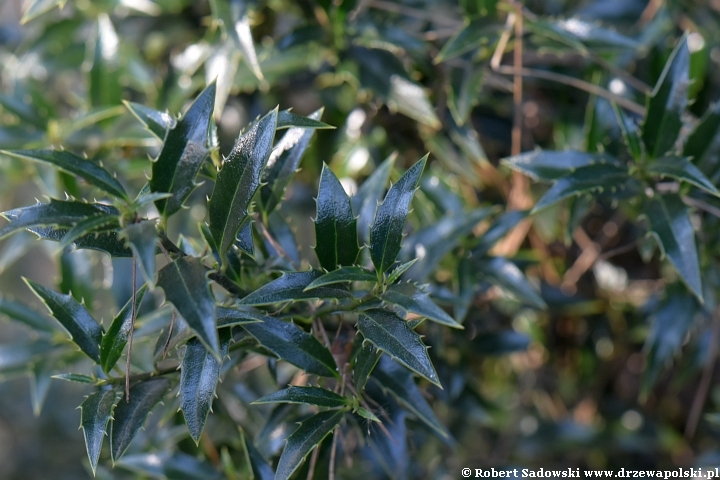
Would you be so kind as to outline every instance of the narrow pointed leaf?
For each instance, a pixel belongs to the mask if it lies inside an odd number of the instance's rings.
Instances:
[[[720,197],[720,193],[710,180],[687,158],[672,156],[665,156],[654,161],[648,166],[647,171],[658,175],[671,177],[681,181],[687,182],[712,194]]]
[[[115,408],[111,430],[111,455],[114,462],[120,459],[139,430],[143,425],[148,414],[162,399],[166,393],[170,390],[171,384],[170,380],[166,378],[155,378],[135,384],[130,390],[130,401],[120,400]]]
[[[119,67],[119,38],[110,18],[106,13],[101,13],[98,17],[92,59],[92,65],[89,71],[89,96],[92,106],[96,107],[119,104],[122,98],[122,90],[119,79],[120,74]]]
[[[449,315],[432,301],[428,294],[412,283],[401,283],[389,286],[382,296],[383,301],[393,304],[410,313],[414,313],[441,324],[460,329],[464,328]]]
[[[207,417],[211,409],[220,372],[221,362],[211,354],[196,337],[188,340],[181,366],[180,392],[181,398],[181,409],[192,438],[197,444],[203,431]],[[222,329],[220,337],[221,359],[226,355],[231,338],[229,329]]]
[[[231,0],[211,0],[210,3],[213,15],[222,27],[226,35],[232,40],[236,47],[242,54],[245,62],[255,77],[260,80],[264,78],[261,71],[251,33],[249,20],[246,10],[245,3]]]
[[[642,141],[640,129],[633,119],[629,118],[623,110],[614,103],[612,105],[625,143],[632,156],[636,160],[641,160],[644,153],[644,145]]]
[[[370,252],[373,263],[379,272],[384,272],[392,266],[400,250],[404,227],[412,198],[427,159],[427,155],[419,161],[404,173],[397,183],[390,188],[382,204],[378,206],[373,224],[370,229]]]
[[[166,112],[161,112],[137,103],[131,102],[123,102],[128,109],[145,127],[149,131],[159,139],[164,140],[168,130],[175,127],[176,121],[173,117]]]
[[[387,278],[386,283],[387,285],[391,285],[394,283],[410,268],[420,259],[415,258],[414,259],[399,265],[390,272]]]
[[[44,204],[41,203],[4,212],[0,214],[11,222],[0,230],[0,239],[20,229],[45,225],[53,225],[70,226],[82,221],[91,216],[100,215],[107,213],[100,209],[98,204],[89,204],[81,202],[71,201],[63,201],[51,199],[50,203]]]
[[[369,228],[372,223],[375,216],[378,205],[386,188],[397,155],[393,154],[374,170],[372,174],[365,180],[351,200],[354,214],[358,217],[357,224],[359,239],[363,242],[369,242]]]
[[[254,445],[243,432],[241,435],[242,442],[247,462],[250,467],[251,472],[255,480],[274,480],[274,471],[267,461],[260,453]]]
[[[314,280],[303,290],[305,291],[332,284],[359,281],[366,282],[376,282],[377,278],[374,273],[361,267],[353,266],[342,267],[321,276],[315,280]],[[355,238],[354,242],[358,242]]]
[[[162,215],[168,217],[179,210],[196,185],[195,178],[203,162],[209,153],[208,136],[213,109],[216,85],[212,83],[198,96],[182,118],[167,134],[161,151],[157,159],[152,165],[152,177],[149,181],[151,191],[157,193],[171,193],[172,197],[156,200],[155,204]]]
[[[295,127],[289,129],[279,141],[269,158],[262,179],[263,185],[260,191],[261,202],[265,211],[270,213],[280,204],[286,188],[295,174],[314,134],[316,129],[308,129]],[[320,109],[307,116],[312,120],[319,120],[322,116],[324,110]]]
[[[236,239],[234,243],[240,250],[246,253],[252,257],[254,254],[254,245],[252,233],[252,220],[246,219],[246,221],[241,225]]]
[[[81,425],[84,434],[87,452],[93,474],[95,473],[101,451],[102,445],[106,432],[108,423],[112,415],[112,411],[116,400],[116,393],[113,389],[91,393],[83,402],[80,406],[81,412]]]
[[[100,362],[101,366],[106,373],[110,373],[120,357],[129,337],[132,326],[132,298],[130,298],[125,305],[115,317],[102,339],[100,349]],[[136,316],[147,289],[146,284],[137,291],[136,296],[135,308]]]
[[[314,288],[311,290],[306,291],[306,289],[311,283],[324,275],[323,272],[312,270],[307,272],[293,272],[285,273],[279,278],[274,280],[242,299],[240,303],[246,305],[266,305],[288,301],[308,299],[325,298],[349,298],[353,295],[345,288],[337,285]]]
[[[410,328],[407,322],[391,312],[379,309],[365,310],[359,317],[358,329],[366,339],[378,348],[435,385],[440,386],[439,379],[427,352],[427,348],[423,343],[419,335]]]
[[[68,373],[62,374],[52,375],[51,379],[52,378],[71,382],[87,384],[92,384],[96,383],[97,379],[87,375],[82,374]]]
[[[555,180],[573,173],[578,169],[585,167],[597,165],[607,165],[618,166],[622,165],[615,159],[607,155],[574,151],[556,151],[536,150],[529,152],[503,159],[502,162],[512,168],[536,180],[544,180],[548,181]]]
[[[645,210],[651,226],[651,231],[656,238],[666,257],[668,258],[692,293],[702,302],[703,298],[698,256],[693,227],[687,209],[678,195],[669,195],[661,196],[657,195],[649,201]]]
[[[329,390],[323,388],[311,386],[290,386],[288,388],[278,391],[254,401],[253,404],[274,403],[308,404],[323,407],[334,408],[350,406],[350,403],[348,399]]]
[[[317,216],[315,220],[316,245],[315,252],[323,268],[330,271],[334,270],[339,266],[349,266],[355,263],[359,250],[357,241],[356,220],[353,214],[349,197],[340,182],[328,166],[324,163],[322,171],[317,202]]]
[[[720,101],[707,111],[699,123],[689,136],[684,145],[683,156],[692,158],[692,161],[696,164],[702,160],[715,137],[720,129]]]
[[[216,307],[217,324],[218,328],[222,327],[226,327],[248,323],[255,323],[262,322],[265,317],[266,316],[258,313],[248,312],[231,308],[221,307]]]
[[[371,374],[382,355],[382,351],[377,348],[371,343],[367,342],[362,339],[358,350],[354,360],[353,373],[353,378],[356,391],[360,394],[363,390]]]
[[[42,314],[30,308],[24,304],[19,302],[0,297],[0,314],[4,314],[11,319],[22,323],[37,331],[51,333],[58,331],[53,323]]]
[[[685,35],[678,43],[671,55],[660,78],[648,100],[648,105],[644,123],[642,127],[642,137],[651,158],[659,157],[673,148],[682,126],[682,117],[688,102],[688,90],[690,86],[690,53]]]
[[[72,241],[71,244],[75,249],[90,249],[100,251],[108,254],[113,257],[131,257],[133,254],[131,250],[126,247],[126,242],[120,239],[117,231],[110,230],[84,235]],[[64,228],[44,227],[32,227],[27,229],[42,239],[51,241],[60,242],[65,238],[69,230]]]
[[[177,310],[210,352],[214,354],[218,360],[220,355],[218,335],[216,328],[215,304],[206,279],[207,272],[200,259],[193,257],[182,257],[167,265],[158,272],[158,285],[164,290],[167,301],[173,304]]]
[[[156,229],[154,220],[147,220],[137,223],[133,223],[126,226],[123,230],[124,237],[127,238],[128,244],[134,253],[143,276],[150,284],[154,284],[155,266],[156,246],[158,242],[158,234]]]
[[[106,170],[100,165],[90,160],[82,158],[64,150],[3,150],[0,153],[18,158],[51,164],[66,172],[76,175],[98,188],[112,195],[125,199],[127,198],[127,194],[121,184]]]
[[[342,410],[332,410],[321,412],[305,420],[301,424],[290,436],[279,460],[275,476],[275,480],[285,480],[289,478],[313,449],[338,426],[345,412]]]
[[[64,234],[60,243],[59,248],[62,249],[74,244],[78,239],[98,230],[110,230],[119,226],[118,217],[113,215],[93,215],[78,222]]]
[[[312,335],[302,330],[296,325],[271,317],[265,317],[262,323],[243,324],[242,328],[252,335],[261,345],[281,359],[286,361],[309,373],[327,377],[338,377],[337,367],[333,357],[329,350],[324,346]]]
[[[70,295],[64,295],[49,289],[28,279],[24,280],[33,291],[47,306],[54,318],[56,318],[70,334],[73,340],[83,352],[96,362],[100,362],[100,350],[99,346],[103,332],[102,326],[95,321],[84,306],[79,303]]]
[[[312,118],[294,114],[289,110],[282,110],[284,111],[279,111],[277,121],[277,130],[289,128],[302,128],[306,129],[310,128],[315,129],[334,129],[334,127],[318,120]]]
[[[237,143],[229,155],[224,161],[220,171],[208,205],[209,209],[210,229],[214,239],[223,255],[235,241],[241,225],[247,216],[250,202],[260,184],[261,173],[271,153],[274,139],[277,116],[277,110],[273,110],[259,121],[246,133],[240,137]]]
[[[485,257],[476,260],[474,264],[480,277],[502,287],[517,297],[521,301],[539,309],[546,309],[546,304],[536,291],[534,290],[518,267],[514,263],[503,257]]]

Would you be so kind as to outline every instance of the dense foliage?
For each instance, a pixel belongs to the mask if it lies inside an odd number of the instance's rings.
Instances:
[[[54,378],[72,383],[78,412],[54,401],[45,406],[78,416],[87,449],[87,471],[102,478],[126,478],[134,473],[156,478],[457,478],[462,467],[660,468],[711,465],[720,457],[716,411],[720,400],[713,381],[720,334],[718,240],[720,209],[720,108],[710,103],[720,93],[720,11],[716,5],[649,1],[596,2],[404,1],[167,0],[27,1],[19,27],[3,26],[0,149],[2,317],[21,327],[0,348],[2,379],[30,376],[33,410],[40,414]]]

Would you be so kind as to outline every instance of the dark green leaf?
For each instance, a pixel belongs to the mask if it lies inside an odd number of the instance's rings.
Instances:
[[[200,259],[193,257],[182,257],[167,265],[158,272],[158,284],[165,292],[166,300],[174,305],[177,310],[210,352],[214,354],[216,358],[220,358],[219,342],[216,327],[215,304],[206,279],[207,272]]]
[[[58,248],[63,249],[72,245],[79,239],[91,233],[100,230],[106,230],[113,229],[119,226],[118,217],[113,215],[93,215],[78,222],[64,234]]]
[[[52,375],[52,377],[50,378],[63,380],[71,382],[87,384],[94,384],[96,381],[96,379],[88,375],[71,373],[62,374]]]
[[[440,386],[438,377],[427,352],[427,348],[423,343],[419,335],[410,328],[407,322],[391,312],[379,309],[370,309],[360,314],[358,322],[358,329],[367,340],[384,352],[397,360],[408,368],[434,384]]]
[[[300,368],[309,373],[329,377],[338,377],[337,367],[333,357],[329,350],[324,346],[312,335],[302,330],[296,325],[271,317],[265,317],[261,323],[242,324],[242,327],[249,333],[265,348],[280,358]]]
[[[120,73],[119,68],[119,39],[111,20],[107,14],[101,13],[97,18],[97,25],[92,60],[92,65],[89,71],[89,94],[91,105],[95,107],[119,104],[122,97],[122,90],[119,80]]]
[[[246,253],[252,257],[254,254],[254,245],[252,233],[252,221],[247,217],[245,222],[241,224],[237,237],[235,241],[235,245],[242,251]]]
[[[91,216],[106,214],[101,208],[105,206],[73,201],[63,201],[53,199],[47,204],[41,203],[4,212],[0,214],[11,222],[0,230],[0,239],[19,229],[47,225],[54,225],[71,226]]]
[[[362,184],[355,195],[351,199],[354,214],[357,216],[357,225],[359,237],[362,241],[367,243],[369,240],[369,228],[375,216],[377,208],[383,193],[384,193],[397,155],[394,154],[389,157],[379,166],[374,171]]]
[[[34,310],[19,302],[0,297],[0,313],[5,315],[11,319],[25,324],[35,330],[43,332],[52,333],[57,331],[56,327],[45,316]]]
[[[323,164],[317,202],[317,217],[315,221],[316,244],[315,251],[322,267],[330,271],[334,270],[339,266],[349,266],[355,263],[359,250],[357,242],[356,220],[353,214],[349,197],[340,182],[327,165]]]
[[[47,163],[53,165],[66,172],[79,176],[89,183],[112,195],[125,199],[127,199],[127,194],[121,184],[106,170],[100,165],[90,160],[79,157],[68,151],[62,150],[3,150],[0,153],[18,158]]]
[[[416,314],[441,324],[460,329],[464,328],[431,300],[428,294],[412,283],[400,283],[390,286],[382,295],[383,301],[388,302],[399,307],[407,312]]]
[[[414,259],[399,265],[395,268],[391,270],[386,280],[386,284],[390,285],[394,283],[411,267],[420,259],[415,258]]]
[[[548,181],[555,180],[573,173],[578,169],[589,166],[600,165],[621,166],[617,160],[605,154],[598,154],[575,151],[554,151],[537,150],[525,153],[501,160],[510,167],[536,180],[544,180]]]
[[[689,72],[690,68],[690,53],[685,35],[678,43],[667,62],[661,76],[648,100],[647,111],[642,129],[642,137],[648,152],[652,158],[659,157],[673,148],[682,126],[682,117],[688,102],[688,90],[690,86]]]
[[[483,68],[476,65],[468,65],[462,68],[453,68],[450,73],[450,80],[446,87],[448,98],[448,107],[455,122],[459,125],[464,125],[467,121],[473,108],[479,101],[479,97],[477,93],[481,88],[483,77]]]
[[[354,360],[353,373],[353,377],[356,391],[360,394],[363,390],[372,372],[382,355],[382,351],[378,349],[371,343],[365,341],[360,334],[359,346]]]
[[[95,473],[104,437],[106,433],[107,425],[111,417],[116,398],[116,393],[113,389],[91,393],[80,406],[81,412],[81,425],[84,434],[87,452],[93,473]]]
[[[100,362],[100,350],[99,346],[103,333],[102,326],[95,321],[84,306],[79,303],[69,295],[64,295],[49,289],[28,279],[24,279],[28,285],[34,292],[47,306],[54,318],[56,318],[70,334],[73,340],[83,352],[96,362]]]
[[[198,444],[208,415],[211,410],[216,387],[220,374],[221,364],[195,336],[187,342],[181,368],[180,392],[181,398],[181,409],[192,438]],[[220,354],[222,359],[226,355],[231,338],[229,329],[220,329]]]
[[[664,254],[679,273],[681,278],[696,297],[702,302],[703,298],[698,257],[693,228],[687,209],[678,195],[657,195],[647,203],[645,211],[651,225],[651,232],[656,238]]]
[[[528,211],[511,210],[504,213],[495,219],[493,223],[483,235],[478,245],[472,251],[473,255],[483,255],[492,249],[497,242],[504,237],[524,219],[527,217]]]
[[[195,187],[195,178],[203,162],[209,153],[208,137],[213,108],[215,93],[215,84],[211,83],[196,99],[176,126],[168,131],[162,150],[157,159],[152,165],[152,178],[148,181],[152,192],[171,193],[172,197],[160,199],[155,202],[159,212],[166,218],[179,210],[183,203]]]
[[[334,127],[325,123],[309,117],[300,116],[293,113],[289,110],[282,110],[284,111],[279,111],[277,121],[277,130],[288,128],[321,129],[334,129]]]
[[[278,142],[268,161],[262,177],[263,185],[260,192],[261,200],[265,212],[271,212],[280,204],[286,188],[299,167],[300,161],[308,146],[316,129],[290,128]],[[307,116],[312,120],[319,120],[322,116],[324,110],[320,109]]]
[[[265,316],[261,314],[252,312],[248,312],[231,308],[221,307],[216,307],[217,324],[218,328],[222,327],[226,327],[248,323],[255,323],[262,322]]]
[[[268,217],[268,228],[272,236],[282,248],[290,261],[297,265],[301,263],[299,251],[296,239],[292,228],[279,211],[275,210]],[[271,245],[266,241],[265,245],[269,252],[275,252],[274,256],[281,257],[280,253],[275,250],[275,246]]]
[[[530,213],[534,213],[555,203],[566,198],[589,192],[601,193],[605,191],[615,192],[624,189],[629,178],[627,167],[608,164],[596,164],[577,169],[567,176],[559,179],[553,185],[536,204]]]
[[[316,288],[337,283],[352,282],[356,281],[367,282],[376,282],[377,278],[374,273],[361,267],[350,266],[348,267],[342,267],[321,276],[309,284],[305,289],[306,291]],[[353,241],[357,242],[356,237]]]
[[[493,37],[497,37],[499,29],[498,25],[493,23],[489,24],[486,19],[475,19],[460,30],[448,40],[434,60],[435,63],[440,63],[457,57],[478,47],[484,43],[488,43]]]
[[[272,468],[250,440],[249,440],[243,432],[241,436],[244,449],[246,456],[246,460],[250,467],[253,476],[255,480],[274,480],[274,473]]]
[[[629,118],[622,109],[617,106],[614,102],[612,105],[617,118],[618,124],[621,130],[624,141],[632,156],[636,160],[642,160],[644,153],[644,145],[642,141],[640,129],[633,119]]]
[[[162,451],[158,452],[126,455],[114,464],[137,474],[132,478],[149,478],[183,480],[222,480],[226,478],[211,464],[186,453],[178,452],[171,454]]]
[[[107,253],[113,257],[130,257],[133,255],[131,250],[125,246],[125,242],[118,238],[118,232],[114,231],[105,231],[107,232],[91,233],[78,238],[70,244],[77,249],[91,249],[101,251]],[[62,241],[68,233],[68,229],[49,227],[35,227],[27,229],[41,238],[58,242]]]
[[[707,111],[699,123],[689,136],[684,145],[683,152],[683,157],[691,157],[693,162],[697,164],[702,160],[720,128],[720,103],[717,103]]]
[[[350,406],[347,398],[341,396],[329,390],[323,388],[311,386],[290,386],[288,388],[278,391],[254,401],[253,404],[274,403],[308,404],[323,407],[333,408]]]
[[[113,320],[108,330],[103,337],[100,348],[100,364],[105,372],[109,373],[120,357],[129,337],[132,326],[132,299],[131,297]],[[135,312],[136,316],[147,289],[146,284],[136,292]]]
[[[170,380],[166,378],[154,378],[135,384],[130,390],[130,401],[121,400],[115,408],[111,431],[111,455],[114,462],[120,459],[139,430],[143,425],[147,416],[159,401],[160,402],[171,386]]]
[[[687,158],[672,156],[665,156],[654,161],[648,166],[647,171],[658,175],[671,177],[681,181],[687,182],[712,194],[720,196],[720,193],[708,178]]]
[[[543,309],[547,307],[543,300],[528,282],[518,267],[513,263],[507,259],[502,257],[483,257],[476,260],[474,264],[476,266],[478,274],[492,283],[502,287],[514,295],[521,301],[536,308]]]
[[[384,272],[392,266],[400,250],[404,227],[412,198],[427,159],[427,155],[419,161],[404,173],[397,183],[390,188],[382,204],[377,207],[374,222],[370,229],[370,251],[373,262],[378,272]]]
[[[287,440],[286,446],[279,460],[275,476],[275,480],[287,480],[300,465],[308,454],[328,435],[338,426],[345,412],[344,410],[331,410],[316,414],[302,422],[300,426],[293,432]]]
[[[271,154],[277,119],[277,110],[273,110],[253,125],[249,131],[242,135],[229,155],[224,161],[208,204],[209,212],[209,227],[221,254],[225,253],[236,240],[240,226],[247,216],[251,200],[260,184],[261,173]]]
[[[324,273],[316,270],[312,270],[305,272],[293,272],[285,273],[279,278],[274,280],[242,299],[240,303],[246,305],[266,305],[288,301],[306,299],[329,298],[349,298],[353,295],[345,288],[338,286],[320,287],[305,291],[310,284],[324,275]]]
[[[128,109],[145,127],[148,130],[161,140],[164,140],[168,130],[174,128],[176,124],[176,120],[166,112],[160,112],[140,104],[132,102],[123,102]]]
[[[134,253],[143,276],[150,284],[154,284],[156,247],[158,240],[158,234],[156,229],[154,220],[148,220],[137,223],[132,223],[128,225],[122,230],[122,234],[127,240],[129,246]]]

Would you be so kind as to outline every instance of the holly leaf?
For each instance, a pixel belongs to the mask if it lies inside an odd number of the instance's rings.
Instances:
[[[581,168],[599,165],[622,166],[619,161],[609,155],[574,151],[556,151],[537,150],[503,159],[502,162],[511,168],[537,180],[553,181],[569,175]]]
[[[313,299],[322,298],[351,298],[353,294],[346,289],[339,286],[328,286],[315,288],[306,291],[306,289],[311,283],[324,275],[324,273],[316,270],[311,270],[306,272],[289,272],[285,273],[279,278],[270,282],[247,296],[240,301],[240,304],[247,305],[266,305],[288,301]]]
[[[388,287],[386,291],[382,294],[382,300],[399,307],[407,312],[416,314],[424,317],[430,320],[453,328],[463,329],[464,327],[458,323],[449,315],[432,301],[428,294],[412,283],[399,283]]]
[[[353,266],[342,267],[318,277],[305,287],[304,291],[313,290],[311,289],[338,283],[344,283],[357,281],[362,282],[376,282],[377,278],[374,273],[361,267]],[[357,242],[356,237],[353,241]]]
[[[351,404],[348,399],[329,390],[323,388],[311,386],[291,386],[287,388],[262,397],[251,403],[256,404],[278,403],[305,404],[331,408],[346,407]]]
[[[137,103],[131,102],[123,101],[127,109],[142,123],[144,127],[160,140],[164,140],[168,130],[174,128],[176,124],[176,120],[167,112],[161,112]]]
[[[284,111],[279,111],[277,121],[277,130],[289,128],[318,129],[335,129],[335,127],[313,118],[297,115],[288,110],[282,110]]]
[[[330,271],[334,270],[339,266],[349,266],[355,263],[359,250],[357,241],[356,220],[353,214],[350,199],[340,182],[327,165],[323,164],[317,202],[317,216],[315,220],[316,245],[314,249],[322,267]]]
[[[119,225],[118,217],[113,215],[93,215],[78,222],[64,234],[60,242],[59,249],[63,249],[72,245],[81,238],[89,235],[87,234],[101,230],[107,230],[117,228]]]
[[[227,327],[249,323],[255,323],[262,322],[265,317],[264,315],[257,313],[244,311],[232,308],[221,307],[217,306],[216,309],[217,324],[218,328]]]
[[[243,431],[241,433],[241,439],[245,455],[246,461],[249,466],[254,479],[257,480],[274,480],[274,473],[272,468],[250,440],[249,441]]]
[[[719,197],[720,193],[710,180],[687,158],[672,156],[666,156],[655,160],[647,167],[647,171],[664,177],[665,176],[689,183]]]
[[[91,393],[80,406],[81,414],[81,425],[84,435],[87,452],[93,474],[95,474],[102,446],[108,423],[112,415],[112,411],[116,400],[116,393],[113,389]]]
[[[717,103],[707,111],[698,124],[688,137],[684,145],[683,156],[692,158],[692,161],[696,164],[702,160],[708,150],[720,127],[720,103]]]
[[[354,356],[353,373],[353,378],[356,391],[360,394],[363,390],[372,372],[382,355],[382,351],[377,348],[370,342],[365,341],[361,334],[358,335],[356,352]]]
[[[46,204],[41,203],[0,213],[5,218],[11,222],[0,230],[0,239],[20,229],[48,225],[71,226],[92,216],[119,213],[112,207],[99,204],[91,204],[74,201],[64,201],[52,199]]]
[[[130,298],[121,310],[114,318],[110,326],[102,339],[100,347],[100,364],[105,372],[109,373],[118,361],[127,342],[132,328],[132,298]],[[136,316],[143,299],[148,287],[144,285],[136,293],[135,310]]]
[[[369,227],[375,216],[378,204],[384,192],[397,155],[393,154],[374,170],[370,176],[364,181],[356,193],[351,199],[353,211],[357,219],[357,226],[359,237],[363,242],[369,241]]]
[[[152,285],[154,284],[155,268],[155,258],[157,249],[158,235],[154,220],[147,220],[137,223],[128,224],[122,231],[122,235],[127,239],[129,246],[134,253],[140,268],[141,273],[147,282]]]
[[[113,257],[131,257],[133,254],[131,250],[125,246],[126,242],[118,238],[118,232],[114,231],[102,231],[88,234],[71,241],[70,245],[77,249],[91,249],[104,252]],[[31,227],[27,229],[42,239],[58,242],[62,242],[70,231],[64,228],[44,227]]]
[[[521,301],[540,310],[548,307],[543,300],[529,283],[519,268],[511,261],[503,257],[483,257],[476,260],[474,264],[478,275],[492,283],[502,287],[514,295]]]

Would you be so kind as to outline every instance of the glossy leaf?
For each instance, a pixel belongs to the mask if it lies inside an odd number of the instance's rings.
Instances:
[[[690,53],[687,43],[687,37],[683,37],[678,43],[669,58],[659,80],[648,100],[647,111],[642,129],[642,137],[650,157],[659,157],[673,148],[682,126],[682,117],[688,102],[688,90],[690,86],[689,72],[690,68]]]
[[[250,468],[252,474],[255,480],[274,480],[274,472],[266,460],[260,453],[254,445],[243,432],[241,436],[244,451],[246,456],[246,460]]]
[[[276,471],[275,480],[285,480],[290,478],[293,473],[300,465],[307,455],[327,436],[338,426],[345,412],[342,410],[332,410],[318,413],[302,422],[300,426],[293,432],[287,440],[287,443],[279,460]]]
[[[92,384],[96,383],[97,379],[88,375],[72,373],[67,373],[63,374],[52,375],[51,379],[52,378],[71,382],[87,384]]]
[[[334,358],[328,349],[324,346],[312,335],[302,330],[294,324],[271,317],[265,317],[261,323],[242,324],[242,327],[258,341],[260,345],[274,354],[279,358],[300,368],[308,373],[328,377],[338,377],[337,367]]]
[[[121,310],[114,318],[107,332],[103,336],[100,347],[100,364],[105,372],[109,373],[115,365],[120,357],[128,340],[132,326],[132,298],[130,298]],[[136,293],[135,311],[136,316],[148,287],[144,284]]]
[[[629,118],[625,112],[614,103],[612,105],[625,143],[632,156],[636,160],[641,160],[644,154],[645,146],[641,138],[641,133],[639,127],[633,119]]]
[[[211,0],[210,4],[215,18],[220,24],[228,37],[232,40],[236,47],[242,54],[245,62],[250,70],[257,79],[262,80],[264,79],[257,56],[251,33],[249,19],[245,9],[245,3],[234,0]]]
[[[320,129],[334,129],[334,127],[316,119],[295,114],[289,110],[283,110],[278,112],[277,125],[277,130],[289,128]]]
[[[81,426],[83,430],[87,452],[93,474],[95,474],[102,445],[105,436],[108,423],[112,415],[112,411],[116,400],[116,392],[113,390],[96,391],[89,395],[80,406],[81,414]]]
[[[647,171],[664,177],[667,176],[682,181],[687,182],[712,194],[720,197],[720,193],[710,180],[687,158],[672,156],[665,156],[654,161],[648,166]]]
[[[360,334],[359,346],[354,358],[353,373],[353,378],[356,391],[360,394],[363,390],[371,374],[382,355],[382,351],[377,348],[371,343],[365,341]]]
[[[51,164],[66,172],[76,175],[98,188],[112,195],[125,199],[127,198],[127,194],[121,184],[101,165],[91,160],[79,157],[68,151],[62,150],[2,150],[0,153],[18,158]]]
[[[127,108],[145,127],[149,131],[160,140],[164,140],[168,130],[174,128],[176,124],[176,120],[171,115],[166,112],[161,112],[137,103],[131,102],[123,102]]]
[[[389,287],[382,295],[382,300],[397,306],[407,312],[416,314],[438,323],[454,328],[464,328],[449,315],[432,301],[427,293],[417,286],[411,283],[398,283]]]
[[[605,191],[615,192],[624,189],[629,177],[627,167],[608,164],[597,164],[577,169],[572,173],[557,180],[549,190],[538,201],[530,213],[534,213],[566,198],[589,192],[601,193]]]
[[[397,155],[393,154],[377,167],[367,179],[362,184],[355,195],[351,199],[353,211],[357,218],[357,227],[360,240],[364,242],[369,242],[369,228],[375,218],[376,210],[388,183]]]
[[[374,222],[370,229],[370,252],[373,263],[379,272],[384,272],[392,266],[400,250],[404,227],[412,198],[427,159],[427,155],[419,161],[404,173],[397,183],[390,188],[382,204],[377,207]]]
[[[349,400],[327,389],[313,386],[292,386],[265,396],[253,402],[253,404],[276,403],[307,404],[323,407],[334,408],[349,406]]]
[[[503,163],[516,170],[536,180],[544,180],[548,181],[555,180],[569,175],[584,167],[600,165],[618,166],[622,165],[615,159],[605,154],[598,154],[575,151],[558,151],[537,150],[503,159]]]
[[[581,19],[573,17],[572,18],[549,21],[541,20],[535,20],[528,22],[527,26],[533,32],[553,38],[581,51],[586,51],[588,47],[595,49],[637,49],[640,45],[637,40],[630,38],[615,31]]]
[[[303,300],[321,298],[349,298],[353,296],[346,288],[335,285],[315,288],[306,291],[306,289],[311,283],[324,275],[324,273],[315,270],[304,272],[293,272],[285,273],[279,278],[270,282],[242,299],[240,303],[246,305],[266,305],[283,302],[297,300]]]
[[[4,212],[0,214],[11,222],[0,230],[0,239],[20,229],[45,225],[55,225],[70,226],[91,216],[102,215],[107,212],[100,209],[98,204],[91,204],[73,201],[63,201],[51,199],[50,203],[45,204],[39,203],[35,205],[20,208]]]
[[[158,284],[165,292],[166,300],[172,304],[209,351],[219,359],[220,352],[218,336],[216,328],[215,304],[206,279],[207,272],[200,259],[193,257],[182,257],[167,265],[158,272]]]
[[[410,328],[407,322],[391,312],[379,309],[364,310],[360,315],[358,322],[358,329],[365,339],[387,354],[396,359],[408,368],[434,384],[440,386],[439,379],[427,352],[427,348],[423,343],[419,335]]]
[[[262,322],[265,317],[264,315],[257,313],[244,311],[232,308],[221,307],[217,306],[216,309],[217,324],[218,328],[222,327],[226,327],[248,323],[255,323]]]
[[[544,301],[528,282],[524,275],[516,265],[507,259],[502,257],[485,257],[476,260],[474,264],[480,277],[486,279],[492,283],[502,287],[517,297],[522,302],[539,309],[543,309],[547,307]]]
[[[73,340],[83,352],[96,362],[100,362],[100,350],[99,346],[103,333],[102,326],[95,321],[84,306],[79,303],[70,295],[64,295],[49,289],[28,279],[24,280],[33,291],[47,306],[54,318],[56,318],[70,334]]]
[[[246,253],[250,256],[254,256],[254,243],[252,233],[252,220],[246,217],[246,221],[242,223],[239,229],[237,237],[234,243],[240,250]]]
[[[316,129],[296,128],[289,129],[279,141],[267,162],[262,179],[263,185],[260,190],[261,202],[266,213],[272,212],[280,203],[286,189],[299,166],[303,155],[307,149]],[[324,109],[321,108],[307,116],[312,120],[319,120],[322,116]]]
[[[20,322],[28,326],[34,330],[49,333],[57,332],[56,326],[42,314],[17,301],[10,300],[6,298],[0,297],[0,313],[5,315],[12,320]]]
[[[720,103],[717,103],[707,111],[698,124],[688,137],[684,145],[683,152],[683,157],[691,157],[693,163],[697,164],[702,160],[720,129]]]
[[[399,265],[395,268],[390,271],[388,276],[386,280],[386,284],[390,285],[394,283],[410,268],[420,259],[415,258],[414,259]]]
[[[702,302],[703,297],[698,256],[693,227],[686,207],[680,198],[676,195],[656,196],[648,201],[645,211],[651,226],[651,232],[657,240],[664,254],[670,261],[692,293]]]
[[[208,415],[211,410],[216,388],[220,375],[221,362],[211,354],[195,336],[187,342],[181,366],[180,390],[181,400],[181,409],[192,438],[198,445]],[[220,358],[226,357],[231,337],[229,329],[222,329],[220,336]]]
[[[277,118],[277,110],[273,110],[253,125],[251,129],[240,137],[234,148],[224,161],[208,204],[210,221],[209,228],[221,253],[224,254],[236,240],[240,226],[247,216],[251,200],[260,184],[261,173],[272,151]]]
[[[154,220],[147,220],[136,223],[132,223],[126,226],[122,231],[125,238],[127,238],[128,244],[134,253],[137,260],[138,267],[146,281],[152,285],[154,283],[155,269],[155,261],[158,239],[158,234],[156,229]]]
[[[64,234],[58,248],[63,249],[72,245],[81,238],[86,236],[92,232],[100,230],[111,230],[119,227],[119,220],[117,216],[111,215],[93,215],[78,222]]]
[[[315,227],[316,241],[315,252],[323,268],[329,271],[335,270],[339,266],[349,266],[354,264],[359,251],[357,241],[356,220],[353,214],[349,197],[340,182],[328,166],[323,164],[317,201],[317,216],[315,220]]]
[[[106,253],[113,257],[130,257],[133,255],[131,250],[126,247],[126,242],[118,238],[118,232],[114,231],[104,231],[101,232],[84,235],[72,241],[71,244],[75,249],[89,249],[101,251]],[[27,229],[42,239],[60,242],[64,239],[69,231],[69,229],[49,227],[32,227]]]
[[[343,267],[325,274],[312,281],[304,290],[305,291],[324,286],[338,283],[342,283],[358,281],[365,282],[376,282],[377,278],[374,273],[361,267],[353,266],[346,267]],[[353,241],[357,242],[356,237]]]
[[[170,389],[171,383],[168,378],[157,377],[136,384],[130,388],[130,401],[121,400],[115,408],[111,430],[111,455],[114,462],[121,458],[139,430],[143,425],[148,414],[163,398]]]
[[[173,128],[168,131],[161,151],[157,159],[152,165],[152,177],[149,181],[151,191],[157,193],[171,193],[171,197],[156,200],[155,204],[162,216],[167,217],[178,211],[195,187],[195,178],[203,162],[209,153],[208,136],[213,109],[215,93],[215,84],[211,83],[196,99],[184,115]]]

